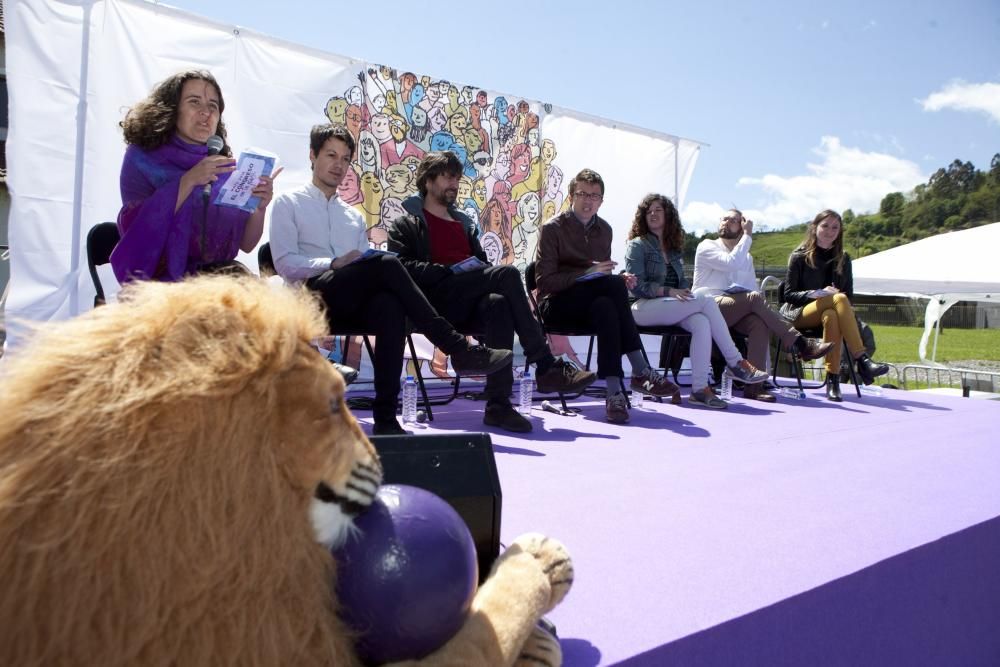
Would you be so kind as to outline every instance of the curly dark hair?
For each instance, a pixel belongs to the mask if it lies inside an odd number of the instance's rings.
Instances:
[[[634,216],[633,222],[627,238],[631,239],[644,236],[651,233],[645,217],[653,203],[660,202],[665,211],[665,223],[662,235],[662,244],[664,252],[682,250],[684,245],[683,230],[677,210],[671,200],[664,195],[653,193],[644,197],[638,206]]]
[[[219,108],[220,116],[216,133],[225,142],[221,155],[231,156],[232,152],[228,143],[226,128],[221,116],[225,106],[220,86],[212,74],[205,70],[188,70],[174,75],[157,84],[148,96],[129,109],[124,118],[119,124],[123,130],[125,142],[147,150],[154,149],[166,144],[175,131],[181,94],[184,84],[190,80],[204,80],[214,87],[219,97]]]
[[[816,230],[819,224],[828,218],[835,218],[840,224],[840,232],[831,249],[832,249],[836,263],[835,271],[838,275],[843,273],[844,259],[843,243],[844,229],[842,217],[836,212],[829,208],[818,213],[807,226],[805,238],[800,248],[804,255],[807,265],[811,268],[816,268],[817,238]]]

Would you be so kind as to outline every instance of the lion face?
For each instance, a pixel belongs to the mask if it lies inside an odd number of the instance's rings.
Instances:
[[[328,362],[309,345],[302,343],[292,370],[281,378],[277,393],[285,398],[279,404],[279,413],[283,416],[281,430],[298,440],[304,454],[295,458],[302,463],[297,468],[305,486],[312,494],[310,517],[317,540],[329,547],[339,545],[349,534],[354,517],[370,505],[382,479],[382,469],[375,450],[346,406],[344,381]]]

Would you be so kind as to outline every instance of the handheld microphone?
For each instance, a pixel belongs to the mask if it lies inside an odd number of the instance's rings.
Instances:
[[[208,149],[208,155],[211,156],[218,155],[224,147],[224,141],[219,135],[213,135],[207,139],[206,145]],[[210,181],[203,186],[202,197],[207,202],[211,195],[212,186],[213,182]]]
[[[544,400],[541,404],[543,411],[562,415],[562,410],[557,408],[551,404],[548,400]]]

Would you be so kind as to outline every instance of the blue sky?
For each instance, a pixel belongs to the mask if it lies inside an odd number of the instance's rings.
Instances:
[[[653,3],[636,1],[507,3],[333,2],[287,0],[278,5],[227,0],[172,0],[166,3],[207,17],[324,50],[546,102],[706,143],[682,208],[682,223],[691,231],[713,230],[722,209],[735,205],[749,212],[758,225],[773,229],[804,221],[823,208],[874,211],[885,193],[908,190],[957,157],[985,170],[1000,147],[1000,2],[989,0],[854,2]]]

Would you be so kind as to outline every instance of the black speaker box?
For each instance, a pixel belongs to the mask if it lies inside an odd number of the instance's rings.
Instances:
[[[481,581],[485,579],[499,553],[502,494],[490,437],[487,433],[463,433],[459,434],[443,434],[376,436],[370,438],[380,457],[384,472],[384,483],[410,485],[430,491],[441,497],[455,509],[468,526],[476,546]]]

